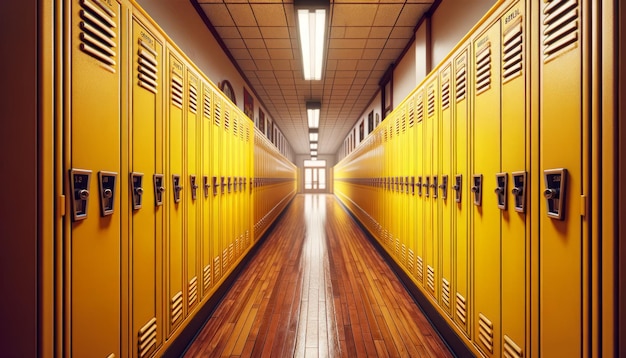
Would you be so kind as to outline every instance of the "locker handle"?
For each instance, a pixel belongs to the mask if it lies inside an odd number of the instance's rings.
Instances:
[[[522,188],[514,187],[511,191],[513,195],[517,196],[521,196],[523,192],[523,189]]]
[[[457,191],[461,188],[460,187],[459,185],[455,185],[451,188],[453,188],[453,190]]]
[[[77,190],[76,195],[77,199],[84,200],[88,199],[89,197],[89,191],[85,189],[81,189],[83,190]]]
[[[164,186],[159,186],[157,190],[161,193],[164,193],[166,189]]]
[[[546,199],[551,199],[558,198],[559,194],[559,190],[557,189],[545,189],[543,193],[543,194]]]
[[[103,193],[104,198],[107,198],[108,199],[112,197],[113,195],[113,194],[112,190],[107,188],[107,189],[104,190]]]
[[[142,187],[138,187],[134,189],[137,195],[141,195],[139,196],[143,195],[143,189]],[[105,190],[105,194],[106,196],[106,192]]]
[[[495,188],[494,192],[497,194],[499,194],[503,193],[504,189],[502,187],[499,187]]]
[[[475,193],[479,192],[479,187],[477,186],[472,186],[471,189],[472,192]]]

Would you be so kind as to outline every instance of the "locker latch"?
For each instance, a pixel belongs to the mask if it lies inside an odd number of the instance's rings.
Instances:
[[[560,220],[564,220],[564,208],[567,170],[563,168],[558,169],[544,170],[544,180],[546,188],[543,193],[546,200],[547,208],[547,216],[553,218]]]
[[[113,172],[100,171],[98,174],[99,178],[100,197],[101,207],[101,216],[105,216],[113,214],[114,210],[114,203],[117,177],[117,173]]]
[[[239,190],[241,191],[245,191],[245,186],[244,184],[245,178],[241,177],[239,177]]]
[[[212,177],[213,183],[213,194],[215,197],[218,193],[219,182],[218,181],[218,177],[214,176]]]
[[[403,190],[404,185],[404,181],[403,177],[396,177],[396,191],[401,193]]]
[[[209,197],[209,193],[210,185],[208,176],[203,176],[203,183],[204,193],[204,197],[207,198]]]
[[[481,206],[482,202],[482,174],[476,174],[478,175],[473,175],[472,180],[472,185],[471,190],[474,194],[474,199],[473,201],[475,205],[480,206]]]
[[[435,198],[435,200],[438,196],[438,176],[433,176],[432,178],[432,182],[431,186],[433,194],[433,198]]]
[[[409,176],[405,177],[405,183],[404,190],[405,194],[408,194],[409,192],[409,177],[407,177]]]
[[[142,185],[143,181],[143,173],[131,172],[130,174],[131,178],[131,182],[132,200],[133,210],[139,210],[142,206],[142,201],[143,189]]]
[[[231,193],[232,185],[232,177],[228,177],[227,180],[228,193]]]
[[[226,189],[225,190],[226,184],[225,186],[226,181],[225,177],[222,176],[221,179],[221,185],[220,183],[221,189],[221,194],[224,194]]]
[[[443,175],[442,178],[442,182],[439,186],[439,187],[442,191],[442,198],[443,200],[447,200],[447,193],[448,179],[448,175]]]
[[[239,191],[239,186],[238,188],[239,183],[238,182],[239,178],[237,177],[233,177],[233,190],[235,193]]]
[[[521,172],[516,172],[512,173],[513,183],[513,188],[511,191],[513,195],[514,201],[514,207],[517,212],[525,213],[526,191],[526,179],[527,175],[525,171]]]
[[[165,191],[164,182],[164,175],[162,174],[154,174],[153,179],[154,183],[155,199],[155,206],[159,206],[163,205],[163,196]]]
[[[415,178],[413,175],[410,180],[411,192],[412,195],[415,195]]]
[[[497,196],[497,202],[498,208],[502,210],[506,210],[507,202],[507,191],[508,173],[496,173],[496,179],[497,187],[495,188],[495,192]]]
[[[422,196],[422,185],[423,187],[422,180],[422,176],[418,176],[417,183],[416,185],[418,190],[418,196]]]
[[[460,175],[456,175],[455,180],[455,184],[453,187],[453,188],[455,191],[455,200],[458,204],[459,203],[461,202],[462,192],[462,175],[458,174]]]
[[[425,178],[425,182],[424,182],[423,186],[425,189],[425,196],[428,197],[430,196],[430,177],[426,176]]]
[[[174,191],[173,189],[174,201],[175,203],[179,203],[181,199],[181,192],[183,188],[181,185],[180,179],[180,175],[174,175],[176,174],[172,175],[173,183]]]
[[[190,175],[191,196],[192,201],[193,200],[196,200],[197,196],[197,190],[199,186],[197,185],[196,180],[196,176],[194,175]]]
[[[71,203],[72,207],[72,217],[74,221],[82,220],[87,218],[90,179],[92,171],[91,170],[73,169],[69,169],[70,181],[70,191],[72,194],[72,199]]]

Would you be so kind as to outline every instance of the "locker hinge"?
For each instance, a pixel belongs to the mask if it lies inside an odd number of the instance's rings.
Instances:
[[[65,201],[65,195],[60,195],[58,199],[57,204],[58,205],[57,210],[59,213],[61,217],[62,217],[66,215],[65,208],[66,208]]]
[[[581,201],[580,206],[581,204],[580,211],[581,217],[585,217],[586,215],[587,202],[587,198],[586,195],[581,195]]]

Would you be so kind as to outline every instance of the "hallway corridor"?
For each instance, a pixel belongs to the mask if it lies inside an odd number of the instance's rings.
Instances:
[[[279,357],[447,357],[452,355],[397,278],[349,215],[332,195],[297,195],[255,256],[244,270],[186,352],[185,357],[246,357],[250,356]]]

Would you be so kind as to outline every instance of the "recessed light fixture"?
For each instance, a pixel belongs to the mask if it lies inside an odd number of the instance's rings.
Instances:
[[[309,141],[312,142],[317,142],[318,140],[318,132],[316,131],[310,131],[309,134]]]
[[[323,63],[326,32],[326,21],[329,5],[329,1],[299,0],[294,0],[294,7],[298,24],[300,44],[302,55],[304,80],[321,80],[322,69]]]
[[[318,148],[318,143],[310,143],[310,149],[313,150],[317,150]]]
[[[309,128],[314,129],[318,128],[319,126],[319,120],[320,116],[321,104],[320,102],[316,102],[308,101],[306,104],[308,123]]]
[[[317,151],[316,150],[312,150],[311,152],[311,156],[317,156]]]

